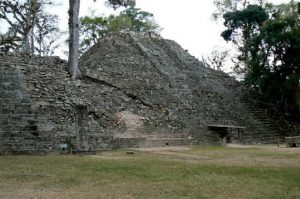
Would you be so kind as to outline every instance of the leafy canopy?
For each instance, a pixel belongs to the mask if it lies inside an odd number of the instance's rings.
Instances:
[[[85,16],[80,19],[81,23],[81,40],[80,47],[81,52],[83,52],[96,43],[98,39],[102,37],[108,33],[115,32],[125,31],[146,32],[152,31],[159,32],[160,30],[159,26],[155,23],[154,19],[153,14],[142,10],[133,6],[129,6],[128,8],[123,11],[118,15],[111,15],[107,17],[93,17]]]
[[[262,95],[266,101],[274,103],[283,111],[290,114],[296,114],[300,112],[300,58],[299,54],[300,50],[300,16],[299,11],[300,5],[292,1],[290,3],[278,5],[266,4],[262,5],[250,4],[243,8],[224,13],[223,17],[225,29],[221,35],[226,41],[231,42],[238,47],[239,53],[237,57],[239,61],[237,68],[242,71],[245,77],[245,82],[248,86],[256,88]]]

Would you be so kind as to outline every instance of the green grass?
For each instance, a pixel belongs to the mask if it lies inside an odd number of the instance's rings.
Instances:
[[[175,150],[146,152],[138,151],[133,155],[126,155],[126,151],[120,151],[106,152],[99,156],[24,156],[0,156],[0,198],[300,198],[300,150],[288,151],[275,151],[263,148],[239,148],[207,147],[196,147],[188,150],[180,151]]]

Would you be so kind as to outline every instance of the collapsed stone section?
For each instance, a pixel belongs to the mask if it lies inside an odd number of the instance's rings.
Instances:
[[[140,136],[151,137],[159,137],[163,135],[176,137],[193,138],[194,143],[209,143],[219,138],[208,129],[208,125],[239,126],[246,127],[241,137],[237,138],[238,142],[265,143],[270,143],[282,137],[287,132],[283,132],[278,129],[264,112],[266,111],[260,108],[261,111],[258,116],[253,109],[253,103],[246,94],[246,89],[238,82],[221,71],[217,71],[204,67],[201,62],[189,54],[176,43],[174,41],[166,40],[157,35],[126,33],[128,34],[113,34],[102,39],[86,53],[81,57],[81,66],[85,74],[96,79],[112,83],[122,90],[132,93],[147,104],[151,104],[153,112],[151,114],[143,112],[136,108],[132,109],[134,113],[142,116],[146,116],[146,122],[139,131]]]
[[[1,77],[0,82],[2,95],[1,96],[1,120],[0,131],[1,135],[0,144],[1,153],[22,153],[26,152],[31,153],[42,153],[60,150],[60,144],[67,144],[75,149],[82,149],[82,143],[78,138],[83,129],[88,129],[89,140],[94,150],[99,150],[109,148],[110,144],[111,136],[104,133],[105,126],[110,126],[110,122],[114,120],[113,118],[99,122],[95,122],[97,115],[101,115],[94,106],[89,106],[87,114],[85,118],[85,123],[78,124],[78,120],[83,120],[78,117],[78,112],[76,108],[82,105],[89,105],[92,98],[87,97],[98,92],[94,92],[88,95],[89,90],[98,90],[99,85],[95,86],[91,84],[80,81],[72,82],[66,70],[66,63],[58,58],[36,57],[1,55],[0,62]],[[104,88],[100,92],[106,92]]]
[[[32,57],[0,54],[0,107],[0,152],[47,152],[63,150],[72,150],[83,152],[104,150],[122,147],[128,147],[199,144],[203,143],[210,144],[220,143],[224,138],[223,133],[212,130],[216,127],[225,126],[230,136],[227,141],[242,143],[272,143],[283,137],[288,132],[281,132],[265,113],[265,109],[256,106],[254,101],[247,95],[243,86],[225,73],[206,68],[199,61],[189,54],[173,41],[165,40],[158,36],[125,33],[110,35],[102,39],[84,54],[80,60],[80,67],[86,78],[72,82],[66,70],[68,63],[55,57]],[[246,127],[239,130],[231,127]]]

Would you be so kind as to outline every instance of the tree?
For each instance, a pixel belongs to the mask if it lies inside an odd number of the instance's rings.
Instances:
[[[135,0],[108,0],[107,3],[108,6],[112,6],[115,10],[116,9],[120,7],[126,7],[130,6],[134,7],[136,4]],[[93,0],[95,1],[97,0]]]
[[[68,66],[69,72],[73,80],[74,79],[78,78],[82,75],[81,74],[78,64],[79,55],[78,51],[79,49],[79,16],[80,0],[69,0],[69,55]],[[136,1],[132,0],[108,0],[108,3],[114,7],[115,9],[121,6],[127,7],[129,5],[134,5]]]
[[[233,71],[238,75],[239,79],[243,79],[243,75],[244,76],[247,69],[247,63],[240,60],[246,60],[248,55],[244,48],[246,40],[244,39],[243,34],[249,34],[250,30],[249,31],[249,27],[245,26],[246,22],[245,16],[240,16],[248,12],[248,18],[251,10],[245,11],[249,5],[254,5],[262,7],[266,5],[266,0],[214,0],[214,5],[216,6],[216,10],[213,14],[213,18],[217,21],[220,19],[224,20],[224,24],[228,30],[223,31],[222,36],[227,42],[232,41],[234,49],[236,55],[231,58],[233,66]],[[244,19],[244,22],[240,21]],[[245,24],[239,24],[243,22]],[[243,13],[241,12],[246,11]],[[234,22],[231,24],[229,23]]]
[[[69,12],[69,53],[68,66],[69,72],[73,80],[81,76],[81,73],[78,66],[78,57],[79,37],[79,14],[80,4],[80,0],[69,0],[70,7]]]
[[[106,17],[90,17],[86,16],[81,18],[80,19],[81,24],[80,33],[80,37],[81,35],[80,42],[80,55],[90,47],[96,43],[99,38],[101,38],[107,33],[108,29],[108,18]]]
[[[15,28],[16,27],[9,27],[6,33],[0,35],[0,47],[1,51],[5,52],[14,51],[16,50],[19,45],[23,40],[18,34],[18,33]]]
[[[234,12],[239,10],[243,10],[250,4],[256,4],[262,6],[265,2],[265,0],[214,0],[214,4],[217,9],[216,10],[213,14],[213,17],[215,20],[222,19],[224,14],[231,12]]]
[[[245,81],[249,85],[257,85],[258,88],[263,97],[267,100],[278,104],[283,111],[289,113],[299,112],[300,105],[297,102],[297,90],[300,85],[300,65],[299,67],[300,59],[299,55],[300,49],[300,19],[299,14],[297,11],[297,4],[291,1],[291,3],[273,7],[274,11],[271,18],[265,21],[258,35],[250,39],[250,44],[248,48],[252,48],[255,49],[257,45],[258,47],[253,54],[251,61],[251,70],[247,73]]]
[[[213,50],[210,55],[206,57],[202,57],[202,61],[205,66],[217,70],[222,70],[224,68],[225,64],[228,59],[228,55],[229,55],[228,51],[222,50],[224,51],[218,50]]]
[[[8,31],[1,40],[1,41],[6,43],[0,43],[2,50],[9,51],[14,51],[21,46],[23,47],[23,51],[29,52],[31,51],[30,44],[30,35],[33,25],[35,16],[39,9],[39,6],[35,0],[28,0],[24,3],[20,3],[17,1],[12,1],[9,0],[5,1],[0,1],[0,19],[5,21],[9,26]]]
[[[45,17],[50,18],[55,18],[56,16],[44,13],[44,5],[52,5],[52,2],[47,0],[40,1],[36,0],[27,0],[21,4],[19,1],[0,1],[0,20],[8,25],[7,31],[1,37],[0,42],[0,46],[1,50],[8,52],[14,52],[18,51],[25,52],[32,54],[36,53],[35,43],[37,38],[37,32],[43,24],[41,24],[41,18]],[[45,31],[43,36],[49,36],[46,34],[50,34],[49,30]],[[54,25],[51,26],[54,27]]]
[[[128,29],[131,31],[140,32],[150,32],[148,31],[155,32],[159,32],[160,29],[158,24],[156,24],[154,18],[153,14],[142,10],[133,6],[129,6],[127,9],[122,12],[121,12],[119,16],[114,17],[117,22],[119,18],[121,19],[125,19],[129,21],[129,25]],[[114,26],[113,21],[114,19],[112,19],[109,24],[110,24],[109,29],[116,32],[121,30],[123,29],[119,27],[121,26]]]
[[[300,72],[300,60],[299,56],[300,48],[300,18],[298,5],[293,0],[290,3],[278,5],[266,4],[264,6],[248,4],[245,9],[228,12],[223,15],[224,19],[224,24],[227,29],[222,33],[222,37],[227,41],[232,41],[238,48],[240,53],[238,57],[239,63],[239,67],[246,66],[244,72],[246,85],[257,88],[257,90],[267,102],[271,102],[280,108],[283,112],[291,114],[300,112],[299,108],[300,106],[297,102],[297,90],[299,90]]]
[[[118,15],[111,15],[108,17],[91,17],[85,16],[80,19],[81,23],[81,27],[80,31],[81,35],[80,50],[81,53],[96,43],[98,39],[102,37],[106,34],[112,32],[119,32],[125,30],[125,31],[146,32],[152,31],[153,32],[159,32],[159,27],[154,21],[153,14],[141,10],[130,6]]]
[[[250,43],[250,38],[254,37],[258,33],[260,28],[263,24],[268,18],[268,14],[261,6],[257,5],[249,5],[244,9],[226,13],[223,15],[224,21],[224,25],[227,29],[223,31],[221,35],[226,41],[230,41],[238,47],[239,51],[238,59],[243,65],[244,72],[247,73],[251,67],[249,61],[253,55],[252,51],[249,47]],[[259,46],[254,46],[250,46],[256,48]]]
[[[61,45],[57,42],[60,35],[60,31],[58,27],[58,18],[57,16],[46,13],[41,13],[37,16],[36,23],[36,27],[34,33],[34,40],[36,41],[36,45],[34,49],[35,53],[41,56],[49,56],[54,54],[54,50],[58,48]]]

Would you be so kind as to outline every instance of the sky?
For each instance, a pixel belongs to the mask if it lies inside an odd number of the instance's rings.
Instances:
[[[178,43],[191,54],[198,58],[209,55],[214,49],[228,49],[232,48],[219,36],[224,28],[221,22],[215,22],[212,18],[212,13],[216,10],[213,4],[213,0],[136,0],[136,7],[154,14],[156,21],[162,28],[161,35],[162,37],[176,41]],[[94,10],[96,15],[108,15],[116,12],[112,9],[105,6],[105,0],[97,0],[95,3],[94,0],[81,0],[80,16],[88,15]],[[60,25],[63,30],[67,30],[68,17],[67,13],[69,0],[55,0],[60,4],[58,7],[52,8],[52,12],[58,14],[60,18]],[[290,1],[288,0],[270,0],[270,2],[277,3]],[[59,56],[63,52],[57,52]]]
[[[220,33],[224,27],[212,20],[212,13],[214,12],[215,8],[213,4],[213,0],[204,1],[198,0],[172,0],[137,0],[137,7],[150,12],[154,14],[156,20],[163,29],[161,33],[163,37],[174,40],[180,44],[192,54],[197,57],[200,57],[210,51],[219,46],[225,45],[225,43],[220,36]]]
[[[178,43],[185,49],[187,49],[190,53],[198,58],[202,58],[202,55],[209,54],[212,50],[227,45],[220,36],[220,34],[223,28],[221,24],[213,21],[211,16],[215,9],[213,4],[213,0],[205,0],[207,1],[196,0],[136,0],[136,7],[154,14],[155,19],[162,29],[161,36],[167,39],[175,40]],[[92,0],[81,0],[80,16],[88,15],[93,9],[97,15],[107,15],[115,12],[110,8],[107,8],[104,4],[105,0],[98,0],[95,2]],[[67,19],[68,1],[60,2],[62,1],[57,0],[60,4],[59,9],[54,9],[52,12],[59,15],[61,22],[60,24],[62,29],[67,29]]]
[[[213,0],[136,0],[136,7],[154,14],[155,21],[162,27],[161,35],[162,37],[176,41],[178,43],[191,54],[198,58],[209,55],[214,49],[231,49],[231,46],[226,43],[221,37],[220,35],[224,28],[221,22],[215,22],[212,18],[212,13],[216,10],[213,4]],[[80,16],[88,15],[93,11],[95,11],[95,15],[108,15],[119,12],[105,6],[105,0],[97,0],[95,3],[94,0],[81,0]],[[60,27],[62,31],[66,31],[68,26],[68,14],[69,0],[53,0],[58,4],[57,6],[48,8],[48,11],[59,16],[60,22]],[[56,51],[56,55],[66,58],[63,52],[67,50],[66,47]],[[290,0],[269,0],[270,2],[277,3],[287,2]],[[66,38],[62,39],[63,42]]]

